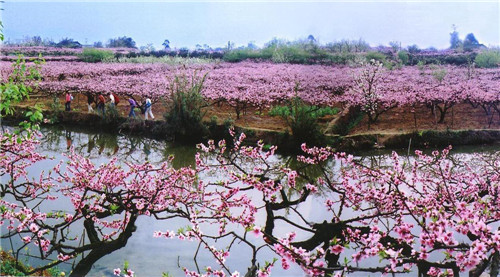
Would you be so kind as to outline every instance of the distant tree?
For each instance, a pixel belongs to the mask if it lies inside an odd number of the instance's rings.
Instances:
[[[234,42],[233,42],[228,41],[227,48],[228,51],[232,50],[233,48],[234,50],[235,44]]]
[[[185,47],[181,47],[178,51],[178,55],[182,57],[186,57],[189,56],[189,48]]]
[[[164,46],[165,50],[170,49],[170,41],[167,39],[166,38],[162,44]]]
[[[473,33],[469,33],[465,38],[463,42],[463,47],[465,51],[470,51],[474,49],[479,48],[481,45],[475,37]]]
[[[44,38],[42,41],[42,45],[45,46],[49,46],[53,47],[57,45],[56,44],[52,38]]]
[[[208,44],[204,44],[203,47],[203,48],[205,51],[212,50],[210,46]]]
[[[34,36],[33,35],[32,40],[33,45],[39,46],[43,45],[43,41],[41,37],[39,36]]]
[[[354,45],[354,50],[357,52],[364,52],[368,51],[371,47],[370,46],[366,41],[361,38],[360,38],[356,41],[353,40],[352,42]]]
[[[360,38],[359,40],[343,40],[339,41],[331,42],[326,45],[326,48],[333,52],[341,52],[345,53],[350,52],[365,52],[369,51],[371,47],[370,46],[367,42]]]
[[[258,49],[258,46],[252,41],[253,42],[249,42],[247,46],[248,49],[254,50]]]
[[[287,45],[290,43],[284,39],[279,39],[275,37],[271,40],[269,42],[265,43],[265,48],[274,48]]]
[[[202,48],[201,44],[196,44],[195,47],[196,51],[201,51],[202,49]]]
[[[108,41],[107,47],[110,48],[116,48],[120,47],[131,48],[137,48],[136,46],[136,42],[130,37],[122,36],[124,37],[113,38]]]
[[[81,43],[70,38],[63,38],[60,42],[56,44],[57,47],[70,48],[80,48],[82,47]]]
[[[32,36],[34,37],[29,36],[25,36],[22,40],[20,44],[20,45],[33,46],[37,46],[41,45],[42,42],[40,37],[38,36]]]
[[[98,42],[94,42],[93,47],[96,48],[102,48],[104,47],[102,42],[100,41],[96,41]]]
[[[389,46],[392,48],[394,52],[397,52],[401,50],[401,42],[397,41],[391,41],[390,43],[389,41]]]
[[[316,38],[311,34],[307,37],[307,40],[310,41],[308,42],[312,44],[317,42]]]
[[[155,51],[155,49],[152,43],[149,43],[145,46],[141,46],[140,49],[142,51],[148,53],[154,51]]]
[[[457,29],[456,25],[452,24],[453,31],[454,32],[450,33],[450,49],[459,49],[462,44],[462,42],[459,37],[459,32],[458,34]]]
[[[412,54],[419,53],[421,51],[419,47],[415,44],[413,45],[411,45],[407,47],[408,52]]]

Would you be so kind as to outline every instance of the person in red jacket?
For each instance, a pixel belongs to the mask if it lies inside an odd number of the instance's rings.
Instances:
[[[70,92],[67,92],[65,96],[65,109],[66,111],[70,111],[71,109],[71,102],[73,99],[73,97]]]
[[[97,107],[98,111],[101,111],[103,117],[105,114],[105,103],[106,101],[103,95],[101,94],[99,94],[98,99]]]

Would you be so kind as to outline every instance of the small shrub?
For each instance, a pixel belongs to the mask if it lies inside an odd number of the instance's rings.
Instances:
[[[421,60],[422,61],[418,61],[417,66],[417,67],[421,72],[422,70],[421,74],[425,73],[423,72],[425,69],[425,62]]]
[[[405,51],[399,51],[398,53],[398,57],[402,64],[407,65],[409,62],[409,56],[407,52]]]
[[[445,69],[435,69],[437,70],[433,70],[431,74],[438,82],[442,82],[443,81],[447,74],[447,70]]]
[[[476,54],[473,52],[469,54],[453,55],[448,55],[444,57],[443,61],[440,62],[443,64],[462,65],[466,65],[468,64],[470,60],[474,60]]]
[[[81,51],[83,52],[77,56],[85,62],[99,62],[106,61],[110,60],[114,58],[114,55],[112,51],[108,50],[103,50],[92,48],[85,48]]]
[[[386,57],[383,53],[377,52],[367,52],[365,58],[366,56],[366,61],[369,62],[372,60],[378,61],[384,63],[386,61]]]
[[[217,128],[218,124],[218,117],[214,115],[210,118],[209,124],[208,122],[208,126],[209,130],[215,130]]]
[[[234,121],[233,119],[229,117],[230,118],[226,118],[223,123],[223,126],[227,129],[228,129],[234,126]]]
[[[105,112],[104,121],[107,123],[114,123],[119,121],[121,116],[116,106],[108,105],[105,108]],[[136,114],[138,114],[137,111]],[[139,113],[140,115],[140,110]]]
[[[361,122],[365,114],[361,111],[360,107],[351,107],[347,113],[339,118],[335,125],[334,125],[332,129],[332,133],[341,135],[345,136],[346,135]]]
[[[358,56],[358,55],[351,53],[347,52],[343,52],[339,54],[329,54],[326,59],[333,63],[338,64],[343,64],[356,63],[356,59]]]
[[[284,51],[283,51],[280,49],[275,49],[275,50],[272,56],[271,60],[275,63],[284,63],[288,62],[287,58],[285,56]]]
[[[327,115],[335,114],[338,111],[329,107],[320,107],[308,105],[299,97],[296,96],[289,101],[288,105],[284,106],[274,106],[269,113],[272,116],[280,116],[285,120],[292,133],[293,141],[294,145],[299,145],[304,142],[307,142],[313,144],[321,144],[324,139],[318,124],[318,118]]]
[[[224,54],[223,60],[229,62],[239,62],[248,59],[257,59],[261,58],[261,56],[258,51],[251,49],[246,48],[242,49],[238,49],[232,50]]]
[[[176,140],[180,140],[188,142],[199,142],[207,132],[207,127],[201,122],[204,115],[202,109],[207,105],[201,93],[206,75],[198,79],[195,72],[191,78],[189,78],[185,75],[180,75],[176,76],[170,85],[170,89],[171,103],[167,113],[163,116],[171,129],[171,132],[174,136]]]
[[[58,115],[65,109],[62,108],[64,108],[60,100],[57,96],[54,96],[53,99],[52,103],[49,104],[50,109],[52,112],[49,118],[48,119],[50,123],[57,123],[58,119]]]
[[[498,49],[492,49],[479,53],[474,60],[477,67],[482,68],[491,68],[498,67],[500,64],[500,48],[496,48]]]

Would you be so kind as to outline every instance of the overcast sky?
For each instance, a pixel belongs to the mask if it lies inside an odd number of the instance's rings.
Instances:
[[[110,37],[129,36],[136,41],[138,46],[153,43],[158,49],[165,39],[169,39],[172,47],[193,47],[197,44],[207,44],[213,47],[224,46],[229,40],[238,46],[253,42],[260,46],[275,37],[291,40],[306,38],[310,33],[322,43],[343,39],[355,39],[362,38],[373,46],[386,45],[391,41],[400,41],[404,47],[414,43],[423,48],[433,46],[441,49],[449,47],[449,34],[455,24],[462,39],[469,33],[473,33],[480,42],[486,45],[500,45],[500,0],[480,1],[373,1],[369,2],[325,1],[275,1],[271,2],[255,1],[192,1],[188,2],[162,1],[141,2],[137,1],[19,1],[7,0],[2,5],[2,19],[6,38],[15,41],[27,36],[39,35],[43,38],[50,38],[57,42],[62,38],[67,37],[77,40],[84,44],[91,44],[96,41],[106,42]]]

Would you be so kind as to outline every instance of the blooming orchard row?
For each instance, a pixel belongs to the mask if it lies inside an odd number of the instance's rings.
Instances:
[[[448,66],[438,68],[426,67],[404,67],[400,69],[388,70],[375,64],[368,64],[358,68],[314,65],[299,65],[243,62],[235,64],[227,63],[219,63],[202,65],[174,66],[159,64],[117,64],[62,62],[47,62],[42,71],[43,79],[39,85],[41,91],[49,93],[63,93],[67,91],[101,93],[115,92],[119,95],[135,95],[152,98],[155,102],[170,95],[169,84],[176,75],[183,74],[190,76],[195,73],[199,76],[207,74],[202,92],[205,98],[212,101],[226,101],[232,104],[243,104],[249,106],[265,106],[279,103],[297,95],[310,104],[321,105],[331,105],[342,102],[345,106],[360,106],[374,122],[380,113],[397,106],[412,108],[417,104],[426,104],[435,112],[439,110],[442,122],[447,110],[457,103],[470,103],[475,106],[481,106],[491,114],[492,109],[500,112],[498,105],[500,101],[500,69],[482,69]],[[2,63],[1,69],[3,78],[11,72],[8,63]]]
[[[499,111],[500,97],[500,88],[498,84],[500,80],[500,69],[486,70],[448,66],[437,69],[429,68],[406,67],[401,70],[387,71],[379,62],[357,69],[354,79],[354,83],[346,93],[335,98],[337,101],[345,103],[350,106],[358,106],[367,113],[371,122],[375,121],[380,114],[394,107],[407,107],[413,110],[416,104],[425,104],[435,112],[440,111],[439,123],[443,121],[447,110],[457,103],[469,103],[475,106],[481,106],[485,109],[494,109]]]
[[[478,277],[489,264],[498,263],[500,248],[500,162],[498,155],[451,158],[448,149],[427,155],[417,151],[412,159],[400,157],[395,153],[382,164],[370,165],[343,153],[337,153],[328,148],[312,148],[302,145],[303,156],[297,156],[298,168],[288,168],[289,162],[281,161],[274,156],[275,146],[266,151],[262,142],[255,147],[243,146],[244,134],[234,137],[234,148],[228,148],[225,141],[198,146],[200,151],[196,156],[196,166],[173,169],[169,161],[155,166],[149,163],[120,166],[115,159],[99,166],[76,154],[69,155],[67,165],[60,164],[50,173],[42,172],[40,178],[28,178],[25,168],[29,165],[38,163],[43,157],[35,153],[36,142],[30,139],[20,140],[7,132],[0,137],[1,143],[2,183],[1,219],[10,231],[2,236],[18,238],[24,242],[20,249],[30,244],[37,245],[41,257],[57,257],[56,262],[47,262],[47,268],[72,258],[77,260],[73,276],[84,276],[97,259],[123,246],[135,230],[135,222],[139,216],[150,216],[162,220],[181,217],[189,227],[177,231],[159,230],[151,235],[158,238],[177,238],[197,241],[212,254],[219,266],[215,269],[206,268],[205,276],[239,275],[225,263],[230,258],[242,259],[233,249],[236,244],[245,245],[250,251],[250,271],[259,276],[268,276],[277,262],[263,264],[260,253],[271,249],[285,271],[292,263],[299,266],[310,276],[322,276],[329,272],[340,276],[354,271],[377,272],[405,272],[416,271],[433,276],[459,276],[459,272],[470,271]],[[44,212],[42,206],[51,201],[69,202],[72,210]],[[301,206],[312,199],[323,201],[322,212],[304,213]],[[83,239],[70,230],[83,225],[86,231]],[[221,238],[232,238],[226,246],[213,247]],[[376,268],[367,262],[372,256],[381,261]],[[185,270],[187,276],[201,276],[200,272]],[[299,215],[297,220],[289,220],[288,213]],[[257,215],[263,215],[265,222],[256,222]],[[215,177],[207,180],[198,177],[203,174]],[[258,235],[258,240],[247,237],[251,233]]]
[[[114,92],[123,95],[130,94],[149,97],[153,99],[159,99],[169,95],[168,87],[170,82],[176,75],[183,74],[190,75],[196,71],[198,75],[208,74],[204,86],[203,94],[209,100],[243,101],[253,105],[269,104],[289,98],[295,94],[294,89],[296,82],[300,83],[299,96],[311,103],[324,104],[331,101],[331,92],[339,88],[345,88],[352,78],[351,74],[345,74],[349,71],[338,68],[323,66],[314,66],[256,63],[193,65],[188,68],[171,66],[159,64],[100,64],[60,62],[47,62],[42,71],[44,77],[39,86],[42,91],[53,93],[62,93],[67,90],[98,93]],[[4,63],[3,70],[5,75],[9,74],[9,70]]]

